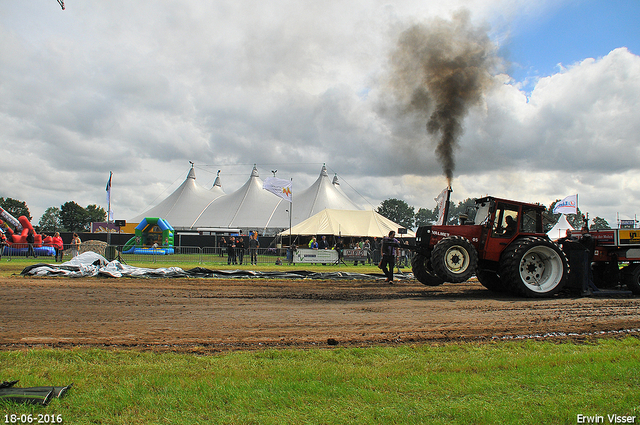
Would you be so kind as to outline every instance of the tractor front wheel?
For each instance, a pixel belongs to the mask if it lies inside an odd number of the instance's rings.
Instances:
[[[436,244],[431,255],[431,261],[434,270],[437,275],[447,282],[456,283],[467,281],[476,271],[478,260],[478,254],[476,248],[466,238],[458,236],[450,236],[443,239]]]

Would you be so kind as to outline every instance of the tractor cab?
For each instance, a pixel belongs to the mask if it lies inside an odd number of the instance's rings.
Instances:
[[[524,235],[539,236],[544,234],[543,230],[542,215],[546,208],[541,205],[525,203],[493,197],[487,197],[476,200],[476,215],[474,223],[484,228],[479,245],[479,249],[484,252],[483,259],[487,261],[499,261],[502,251],[517,237]]]

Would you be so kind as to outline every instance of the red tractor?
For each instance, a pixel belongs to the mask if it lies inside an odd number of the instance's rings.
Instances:
[[[558,293],[567,283],[569,270],[567,258],[559,246],[552,242],[543,231],[542,213],[547,209],[541,205],[525,203],[492,197],[476,199],[476,214],[473,222],[456,225],[436,225],[419,227],[416,233],[416,246],[411,247],[415,252],[412,261],[413,275],[422,283],[429,286],[436,286],[445,282],[460,283],[475,275],[481,284],[490,290],[511,292],[530,297],[547,297]]]

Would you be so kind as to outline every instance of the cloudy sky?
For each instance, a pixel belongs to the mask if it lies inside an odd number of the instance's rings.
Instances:
[[[227,194],[237,190],[248,178],[255,163],[263,179],[276,169],[280,178],[294,178],[294,188],[306,189],[317,177],[323,164],[341,179],[342,186],[355,202],[372,209],[388,198],[400,198],[416,208],[434,208],[434,199],[447,183],[436,149],[438,136],[427,132],[427,115],[408,113],[397,85],[399,42],[411,27],[427,31],[444,26],[457,31],[457,18],[464,17],[462,28],[490,46],[483,90],[463,110],[459,122],[461,131],[453,147],[452,200],[491,195],[546,204],[578,192],[581,210],[616,225],[616,214],[629,219],[640,213],[640,5],[637,0],[596,1],[586,0],[481,0],[291,1],[203,0],[129,1],[67,0],[63,11],[55,0],[4,1],[0,14],[0,141],[1,152],[0,195],[26,201],[36,224],[46,208],[73,200],[83,206],[96,203],[106,208],[105,187],[110,170],[113,174],[112,208],[117,219],[129,219],[158,203],[183,182],[193,161],[199,185],[211,187],[218,169]]]

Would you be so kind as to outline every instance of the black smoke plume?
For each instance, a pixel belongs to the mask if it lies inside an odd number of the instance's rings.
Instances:
[[[455,167],[454,154],[463,131],[463,120],[471,106],[480,102],[484,92],[491,82],[491,73],[498,63],[495,46],[488,37],[487,29],[472,27],[468,11],[456,13],[451,20],[436,19],[426,24],[417,24],[401,33],[396,47],[391,56],[391,85],[396,98],[400,101],[403,112],[417,114],[426,118],[426,131],[436,143],[436,152],[450,187]]]

